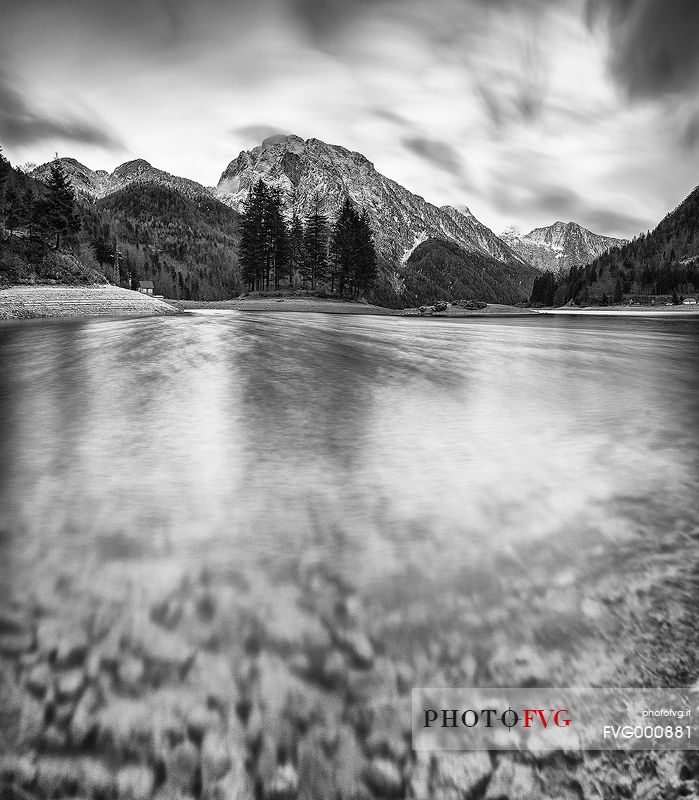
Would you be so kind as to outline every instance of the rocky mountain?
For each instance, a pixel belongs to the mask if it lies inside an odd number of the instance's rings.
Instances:
[[[277,135],[269,138],[250,151],[243,151],[225,169],[215,190],[216,197],[240,211],[251,186],[261,179],[282,189],[291,208],[303,217],[311,211],[316,193],[322,197],[324,212],[331,217],[336,216],[343,202],[348,196],[368,213],[378,249],[386,261],[394,263],[405,262],[417,245],[432,237],[454,242],[466,251],[486,256],[508,266],[523,267],[526,263],[488,228],[477,220],[467,209],[461,211],[452,207],[438,208],[378,172],[366,157],[340,146],[327,144],[317,139],[304,140],[294,135]]]
[[[233,286],[238,278],[225,279],[219,257],[225,254],[237,276],[235,220],[226,220],[225,236],[218,242],[215,221],[224,218],[216,206],[223,205],[236,214],[241,211],[251,186],[259,180],[282,188],[288,210],[308,217],[318,197],[324,213],[333,220],[347,196],[367,212],[379,255],[379,279],[371,297],[375,302],[391,305],[421,304],[436,292],[440,300],[475,296],[487,285],[490,298],[505,302],[528,297],[536,273],[523,258],[464,207],[435,206],[377,171],[365,155],[317,140],[290,136],[272,136],[250,151],[242,151],[223,172],[216,189],[208,189],[198,183],[161,171],[142,159],[126,162],[111,172],[93,170],[69,157],[60,160],[76,191],[91,205],[99,204],[100,226],[111,227],[139,273],[149,278],[155,269],[186,297],[187,279],[192,284],[191,296],[202,294],[202,288]],[[186,213],[194,219],[196,247],[182,249],[188,240],[185,225],[179,245],[168,233],[182,228],[176,214]],[[450,275],[440,278],[439,265],[432,260],[433,253],[448,255]],[[32,177],[45,181],[49,175],[50,163],[34,169]],[[442,242],[422,249],[419,265],[410,255],[426,242]],[[178,202],[176,195],[196,202],[201,214]],[[507,290],[494,295],[492,288],[500,281]],[[216,274],[211,282],[205,276],[215,263]],[[153,254],[160,253],[168,263],[164,267]],[[458,248],[458,254],[444,249],[445,243]],[[147,203],[155,203],[153,215],[148,212]],[[166,193],[152,191],[154,187],[165,189]]]
[[[557,222],[547,227],[537,228],[524,235],[514,227],[509,228],[501,234],[501,238],[516,252],[531,265],[541,271],[548,270],[560,276],[567,274],[573,266],[581,266],[589,263],[608,249],[625,244],[627,240],[609,237],[594,233],[574,222]]]
[[[95,171],[72,158],[60,158],[60,162],[78,194],[91,200],[99,199],[126,188],[135,183],[144,183],[157,184],[173,188],[186,197],[195,199],[211,196],[210,190],[196,182],[182,177],[176,176],[154,167],[143,159],[131,160],[116,167],[112,173],[102,170]],[[49,162],[34,169],[31,173],[32,177],[45,182],[49,176],[51,163]]]

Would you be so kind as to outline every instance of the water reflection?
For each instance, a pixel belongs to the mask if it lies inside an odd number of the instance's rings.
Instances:
[[[1,523],[13,563],[31,571],[43,563],[48,570],[120,559],[127,562],[155,554],[182,561],[215,552],[244,564],[262,558],[284,573],[297,550],[312,547],[367,591],[390,574],[454,572],[537,539],[559,536],[574,546],[594,540],[624,540],[648,524],[664,525],[695,503],[697,483],[697,361],[699,338],[696,323],[686,321],[561,319],[450,321],[208,312],[181,318],[4,326],[0,332],[2,456]]]

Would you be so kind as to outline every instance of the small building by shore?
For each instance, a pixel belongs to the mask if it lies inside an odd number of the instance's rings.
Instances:
[[[139,281],[139,286],[138,291],[145,294],[152,295],[154,294],[154,285],[153,281]]]

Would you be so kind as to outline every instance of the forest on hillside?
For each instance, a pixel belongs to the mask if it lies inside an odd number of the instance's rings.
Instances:
[[[173,299],[214,300],[230,298],[245,290],[296,289],[351,298],[365,295],[376,284],[377,257],[367,216],[347,199],[336,220],[323,213],[323,198],[318,194],[312,213],[304,220],[295,215],[287,219],[280,191],[261,182],[252,187],[242,215],[212,197],[188,198],[172,187],[157,182],[136,182],[95,202],[75,193],[59,159],[52,163],[46,185],[10,165],[0,154],[0,283],[35,282],[84,283],[106,280],[127,288],[137,289],[141,280],[153,280],[156,293]]]
[[[605,304],[630,299],[646,300],[657,297],[669,298],[693,295],[699,292],[699,186],[677,208],[666,216],[655,229],[639,236],[621,247],[611,248],[586,266],[574,267],[562,282],[555,281],[552,288],[550,277],[533,289],[532,302],[547,305],[562,305],[571,301],[580,304]]]
[[[517,304],[528,299],[533,279],[539,273],[531,267],[519,266],[515,269],[481,253],[468,252],[455,243],[435,238],[421,243],[409,257],[401,273],[404,284],[403,297],[407,305],[429,304],[442,300],[475,299],[493,303]]]
[[[40,183],[19,170],[12,167],[0,151],[0,284],[10,284],[23,281],[34,281],[72,283],[91,283],[105,278],[99,273],[91,242],[83,230],[81,213],[72,188],[59,163],[53,164],[46,184]]]

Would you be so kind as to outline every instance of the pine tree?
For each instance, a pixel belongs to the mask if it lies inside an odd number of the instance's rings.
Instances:
[[[373,235],[367,212],[364,210],[361,215],[357,230],[357,257],[354,279],[354,290],[357,295],[364,293],[372,287],[376,280],[377,274],[377,255],[373,239]]]
[[[623,293],[621,281],[618,278],[615,285],[614,295],[613,300],[614,304],[618,305],[623,302]]]
[[[25,222],[25,212],[23,198],[18,191],[13,181],[8,181],[5,188],[3,208],[4,214],[5,228],[12,235],[17,228],[22,226]]]
[[[2,199],[3,190],[8,179],[11,167],[8,161],[5,157],[2,151],[2,147],[0,145],[0,202]]]
[[[114,257],[114,253],[110,245],[108,236],[101,234],[92,240],[95,253],[95,258],[103,271],[106,264],[110,264]]]
[[[305,283],[310,285],[311,290],[315,290],[317,286],[323,283],[327,277],[328,261],[328,242],[329,234],[327,217],[322,213],[322,204],[320,196],[317,192],[313,199],[312,213],[307,217],[304,229],[304,258],[302,266],[302,275]]]
[[[297,278],[300,274],[304,258],[304,231],[303,224],[298,214],[294,214],[289,225],[288,236],[288,270],[290,287],[293,289]]]
[[[30,241],[34,238],[35,230],[36,218],[38,207],[38,202],[35,190],[31,184],[29,184],[25,191],[23,200],[27,230]]]
[[[261,179],[250,190],[244,204],[243,213],[241,219],[240,264],[242,277],[250,290],[261,289],[266,267],[265,258],[265,229],[264,225],[265,209],[267,202],[267,187]]]
[[[289,249],[286,225],[282,210],[282,196],[281,191],[278,187],[268,188],[264,212],[266,276],[266,288],[269,288],[269,276],[272,275],[275,289],[279,289],[280,281],[286,278],[288,273],[289,257]]]
[[[332,265],[331,282],[331,289],[334,293],[336,280],[339,297],[343,296],[345,288],[352,284],[359,254],[359,236],[360,218],[350,199],[346,198],[333,229],[331,240],[331,259]]]
[[[42,204],[42,222],[49,236],[55,237],[55,251],[59,250],[62,236],[67,237],[78,232],[80,228],[80,219],[77,212],[77,203],[72,186],[64,171],[60,162],[57,158],[51,165],[49,178],[47,182],[47,191]]]

